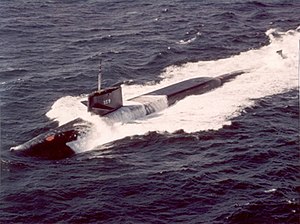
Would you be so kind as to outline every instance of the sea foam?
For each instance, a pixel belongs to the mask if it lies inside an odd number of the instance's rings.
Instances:
[[[222,87],[202,95],[188,97],[173,106],[162,111],[153,116],[147,117],[130,123],[122,122],[109,122],[105,119],[88,113],[84,105],[79,102],[86,97],[73,97],[67,96],[57,100],[47,114],[49,118],[57,120],[61,124],[65,123],[78,117],[80,117],[93,123],[93,131],[82,139],[72,144],[78,152],[87,151],[106,143],[132,135],[141,135],[151,131],[166,132],[173,132],[182,128],[185,132],[190,132],[203,131],[211,129],[216,130],[222,128],[226,124],[230,124],[230,119],[238,115],[247,107],[254,105],[256,99],[275,94],[281,93],[298,87],[299,40],[300,38],[299,28],[285,32],[280,32],[275,29],[268,30],[266,34],[269,38],[269,44],[258,49],[251,49],[247,51],[231,57],[217,60],[207,61],[190,62],[177,66],[173,66],[167,67],[161,75],[163,80],[158,84],[154,85],[123,85],[123,96],[125,100],[153,90],[167,86],[186,79],[205,76],[206,77],[212,77],[238,70],[244,70],[248,72],[221,86]]]

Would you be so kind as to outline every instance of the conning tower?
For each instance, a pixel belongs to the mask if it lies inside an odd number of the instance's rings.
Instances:
[[[98,77],[98,90],[90,94],[89,93],[87,107],[88,105],[88,111],[96,114],[102,116],[107,114],[113,111],[118,109],[123,106],[122,91],[122,90],[121,86],[116,86],[105,88],[106,89],[101,89],[102,74],[102,60],[100,60],[99,70]]]

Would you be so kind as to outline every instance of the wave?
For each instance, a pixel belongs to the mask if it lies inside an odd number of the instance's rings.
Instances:
[[[141,135],[151,131],[166,132],[174,132],[181,129],[188,133],[200,131],[213,130],[217,130],[231,123],[230,119],[242,113],[246,107],[250,107],[254,105],[256,99],[284,92],[298,87],[298,77],[297,75],[299,50],[298,45],[300,36],[299,27],[295,30],[291,30],[286,32],[281,32],[274,29],[267,30],[266,34],[269,38],[269,45],[257,49],[253,49],[228,58],[218,60],[191,62],[178,66],[173,66],[167,67],[161,75],[162,82],[151,85],[123,85],[123,98],[128,99],[146,92],[166,86],[183,80],[201,76],[212,77],[237,70],[246,70],[249,72],[238,77],[233,81],[224,85],[223,87],[202,95],[188,97],[175,105],[153,116],[138,120],[133,123],[125,123],[119,122],[112,124],[97,116],[89,114],[86,109],[80,102],[84,97],[75,97],[67,96],[60,99],[54,103],[51,109],[46,115],[51,119],[55,119],[61,124],[65,123],[78,117],[80,117],[93,123],[93,131],[88,135],[73,144],[77,152],[87,151],[106,143],[129,136],[136,135]]]

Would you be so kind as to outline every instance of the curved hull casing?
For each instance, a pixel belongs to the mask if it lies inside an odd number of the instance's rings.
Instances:
[[[54,129],[52,129],[45,133],[43,133],[26,142],[23,144],[11,148],[11,151],[14,151],[15,153],[27,156],[39,157],[49,159],[59,159],[68,157],[74,154],[74,151],[66,144],[69,142],[75,141],[78,137],[82,135],[88,131],[90,126],[89,122],[83,120],[78,118]]]

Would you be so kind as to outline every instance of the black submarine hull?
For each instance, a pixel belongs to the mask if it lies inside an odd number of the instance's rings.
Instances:
[[[150,114],[153,114],[173,105],[177,102],[188,96],[203,94],[221,86],[225,83],[244,73],[243,70],[226,74],[216,77],[202,77],[185,80],[174,84],[127,100],[128,105],[122,105],[118,102],[118,108],[109,108],[110,112],[107,112],[106,107],[103,113],[103,105],[100,109],[97,107],[93,108],[93,105],[87,104],[88,108],[88,111],[103,117],[112,122],[126,122],[144,117]],[[26,155],[51,159],[59,159],[72,156],[74,152],[68,145],[69,142],[76,141],[79,137],[88,132],[88,130],[91,126],[91,124],[79,118],[76,119],[56,128],[51,130],[46,133],[41,134],[25,143],[16,147],[12,147],[11,150]],[[92,99],[92,102],[96,102],[96,106],[100,103],[98,99]],[[88,97],[98,97],[100,94],[93,94]],[[113,90],[116,91],[120,91],[120,87]],[[120,96],[119,92],[115,94]],[[109,95],[115,97],[114,94]]]
[[[77,140],[79,136],[81,136],[87,133],[90,127],[90,123],[80,118],[71,121],[54,129],[52,129],[45,133],[39,135],[21,145],[11,148],[11,151],[14,151],[16,154],[24,156],[38,157],[48,159],[61,159],[72,156],[75,152],[66,144],[68,143]]]

